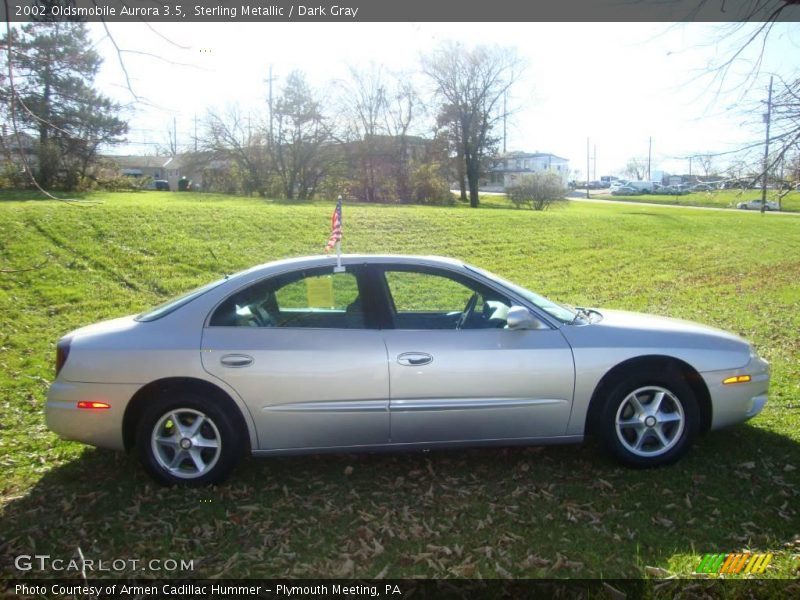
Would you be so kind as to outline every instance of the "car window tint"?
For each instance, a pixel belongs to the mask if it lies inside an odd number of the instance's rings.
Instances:
[[[462,311],[472,294],[472,290],[453,280],[442,276],[419,272],[407,272],[387,271],[386,280],[397,312],[425,312],[432,311],[439,312]]]
[[[480,329],[505,327],[507,314],[511,304],[509,300],[490,289],[475,282],[471,285],[443,274],[422,271],[401,270],[397,271],[385,271],[386,283],[393,306],[393,324],[396,329]]]
[[[365,317],[360,298],[357,277],[353,272],[333,273],[301,273],[278,277],[256,283],[234,294],[222,303],[213,314],[209,324],[214,326],[326,328],[352,329],[365,327]]]
[[[349,305],[356,301],[359,295],[356,277],[351,274],[344,273],[340,274],[327,274],[308,277],[288,284],[275,291],[276,299],[280,308],[286,310],[291,309],[295,310],[312,309],[338,310],[345,311]]]

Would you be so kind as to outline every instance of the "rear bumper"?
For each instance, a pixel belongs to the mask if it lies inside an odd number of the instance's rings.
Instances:
[[[717,429],[747,420],[759,414],[767,402],[770,375],[768,362],[758,357],[753,357],[749,363],[742,368],[729,370],[705,372],[701,374],[708,388],[712,403],[712,413],[711,430]],[[752,378],[749,383],[726,384],[721,383],[727,378],[740,375],[748,375]]]
[[[64,439],[77,441],[99,447],[124,450],[122,426],[125,409],[130,399],[141,386],[137,384],[109,384],[62,382],[57,381],[50,386],[45,409],[45,420],[47,427]],[[109,403],[110,409],[79,409],[76,404],[80,401],[95,401]]]

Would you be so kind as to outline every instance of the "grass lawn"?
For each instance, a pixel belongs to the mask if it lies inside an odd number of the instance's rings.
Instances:
[[[55,341],[68,330],[99,320],[138,312],[220,275],[275,258],[320,253],[328,237],[332,203],[288,204],[217,196],[152,192],[87,195],[96,204],[76,206],[50,201],[0,199],[0,268],[25,268],[47,259],[43,268],[0,276],[0,575],[19,575],[11,563],[17,554],[43,554],[70,559],[80,549],[87,558],[194,559],[192,576],[521,577],[644,577],[655,566],[680,575],[692,574],[703,554],[746,550],[777,553],[766,576],[792,576],[800,559],[800,221],[793,217],[638,206],[569,203],[552,211],[354,205],[344,207],[345,251],[443,254],[468,260],[555,299],[574,304],[652,312],[716,325],[747,337],[774,366],[769,404],[754,421],[703,437],[680,464],[660,470],[636,471],[618,467],[591,441],[583,446],[449,451],[395,455],[334,455],[246,460],[224,487],[195,490],[157,488],[132,457],[62,441],[44,427],[42,410],[53,369]]]
[[[756,190],[719,190],[707,192],[695,192],[685,195],[678,196],[672,195],[646,194],[638,196],[614,196],[607,192],[591,192],[591,197],[597,199],[603,199],[690,206],[701,206],[719,208],[735,208],[737,203],[761,198],[761,189]],[[800,212],[800,191],[792,191],[783,197],[781,201],[781,209],[786,212]],[[774,190],[767,190],[767,199],[778,202],[778,192]]]

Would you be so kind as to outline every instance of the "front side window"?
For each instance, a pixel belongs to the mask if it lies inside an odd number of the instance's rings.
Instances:
[[[431,270],[386,270],[384,274],[390,302],[394,329],[470,329],[503,328],[506,324],[506,317],[511,304],[509,300],[490,289],[470,280]]]
[[[577,316],[575,311],[563,305],[554,302],[501,277],[478,267],[467,265],[467,268],[492,280],[509,289],[540,309],[559,320],[563,322],[570,322]]]
[[[323,270],[317,269],[276,277],[253,284],[229,297],[216,309],[209,322],[210,326],[322,328],[351,329],[367,327],[357,277],[354,272],[332,273],[329,268]]]

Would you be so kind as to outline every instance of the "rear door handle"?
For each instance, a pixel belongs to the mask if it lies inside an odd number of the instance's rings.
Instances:
[[[221,357],[220,361],[223,366],[237,368],[247,367],[253,364],[254,360],[252,356],[240,354],[229,354]]]
[[[400,354],[397,358],[398,363],[405,366],[420,366],[429,364],[433,361],[433,357],[429,354],[420,352],[409,352]]]

